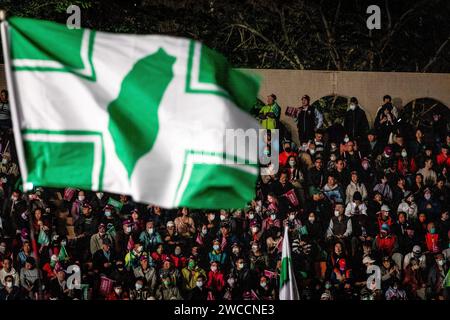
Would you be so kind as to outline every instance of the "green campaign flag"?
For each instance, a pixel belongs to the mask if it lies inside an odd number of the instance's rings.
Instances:
[[[283,239],[282,250],[282,260],[280,276],[280,283],[279,300],[299,300],[299,294],[295,278],[292,261],[289,241],[288,226],[286,226]]]
[[[123,206],[122,202],[116,200],[110,197],[108,200],[107,204],[108,204],[114,207],[115,208],[117,208],[115,209],[119,211],[121,210]]]
[[[443,284],[444,288],[450,287],[450,269],[449,269],[445,278],[443,282],[444,286]]]
[[[258,169],[257,148],[236,145],[241,138],[248,140],[259,128],[257,121],[249,114],[259,91],[259,82],[255,77],[233,68],[222,55],[196,41],[177,37],[153,35],[112,34],[86,29],[69,29],[64,25],[42,20],[13,17],[2,23],[2,35],[8,88],[12,94],[11,105],[13,125],[24,189],[28,186],[69,187],[131,195],[135,201],[149,203],[168,208],[186,206],[192,208],[243,208],[254,196]]]
[[[58,257],[58,261],[60,261],[61,262],[69,259],[69,256],[64,245],[62,245],[59,252]]]

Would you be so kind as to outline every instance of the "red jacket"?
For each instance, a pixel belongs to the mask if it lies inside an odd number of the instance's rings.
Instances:
[[[292,156],[297,157],[297,153],[293,152],[292,151],[288,153],[289,152],[284,151],[279,154],[279,165],[282,167],[284,167],[286,164],[289,157]]]
[[[186,266],[186,261],[187,261],[186,257],[183,256],[179,257],[171,253],[170,258],[173,263],[175,268],[182,268]]]
[[[439,252],[440,251],[439,246],[439,235],[437,234],[432,234],[428,232],[425,236],[425,238],[427,250],[433,253]]]
[[[391,255],[396,243],[396,236],[391,234],[389,236],[382,238],[378,235],[376,237],[376,246],[378,250],[386,254]]]
[[[448,168],[450,168],[450,157],[446,156],[441,152],[441,153],[437,155],[436,160],[437,160],[437,164],[440,166],[446,164],[444,165]]]
[[[221,292],[223,289],[225,284],[224,280],[224,276],[222,272],[220,271],[212,272],[214,271],[209,271],[208,276],[208,281],[206,287],[209,289],[211,289],[216,292]]]

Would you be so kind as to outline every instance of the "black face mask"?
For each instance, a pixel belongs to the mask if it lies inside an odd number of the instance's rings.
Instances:
[[[291,149],[292,148],[289,147],[285,148],[285,151],[289,153],[290,151],[291,153]]]

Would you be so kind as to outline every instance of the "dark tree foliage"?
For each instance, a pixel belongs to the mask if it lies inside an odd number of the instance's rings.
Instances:
[[[66,9],[71,3],[82,7],[82,26],[110,32],[143,33],[155,33],[189,37],[200,40],[209,46],[223,53],[238,67],[263,68],[373,71],[450,72],[450,1],[446,0],[249,0],[152,0],[128,1],[110,0],[106,1],[84,0],[1,0],[0,6],[7,10],[9,16],[15,15],[47,19],[64,23],[68,16]],[[381,30],[369,30],[366,25],[368,5],[377,4],[381,9]]]

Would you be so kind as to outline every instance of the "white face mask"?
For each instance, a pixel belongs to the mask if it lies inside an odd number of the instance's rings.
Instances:
[[[348,136],[347,135],[344,139],[345,144],[346,143],[350,140]]]
[[[253,233],[257,233],[258,232],[258,228],[256,227],[252,227],[252,231]]]
[[[197,281],[196,283],[197,287],[201,288],[203,285],[203,281]]]
[[[427,193],[424,195],[424,197],[427,201],[428,200],[431,198],[431,194]]]
[[[7,281],[9,282],[6,282],[6,287],[8,288],[12,288],[13,287],[13,283],[11,281]]]
[[[97,192],[96,195],[98,199],[101,199],[103,197],[103,193],[101,192]]]
[[[444,264],[444,260],[439,260],[437,261],[439,266],[443,266]]]
[[[10,198],[14,201],[17,201],[18,199],[18,197],[17,196],[13,196]]]
[[[105,215],[106,217],[110,217],[111,215],[111,211],[105,211]]]
[[[211,271],[216,272],[217,271],[217,267],[215,266],[211,266]]]
[[[336,160],[336,156],[335,155],[331,155],[330,158],[331,161],[335,161]]]
[[[294,162],[296,161],[291,160],[290,162],[289,160],[289,165],[292,167],[294,167],[296,163]]]
[[[290,214],[292,215],[289,215],[289,220],[291,220],[291,221],[295,219],[295,215],[294,214]]]
[[[153,228],[151,228],[146,231],[150,234],[153,234],[154,231]]]
[[[261,212],[261,206],[256,206],[255,209],[256,212],[259,213]]]
[[[337,218],[340,214],[341,213],[337,210],[336,211],[335,209],[334,214]]]
[[[132,228],[130,227],[126,227],[126,231],[127,233],[131,233]]]
[[[122,289],[120,288],[115,288],[114,290],[117,295],[120,295],[122,293]]]
[[[350,103],[350,108],[351,110],[355,110],[356,106],[356,105],[352,103],[351,105]]]
[[[267,284],[265,283],[267,282],[260,282],[260,286],[263,288],[265,288]]]
[[[309,149],[310,154],[313,155],[315,154],[315,149]]]
[[[238,253],[239,255],[239,248],[236,247],[232,249],[232,252],[237,255]]]
[[[220,215],[220,220],[222,221],[226,219],[226,216],[224,215]]]
[[[402,157],[406,158],[407,156],[407,152],[406,151],[402,151],[401,154]]]
[[[271,214],[270,216],[272,220],[275,220],[276,219],[276,215],[275,214]]]
[[[252,251],[254,252],[258,251],[258,246],[252,246]]]
[[[233,278],[231,278],[227,280],[228,283],[231,287],[234,286],[235,282],[235,279]]]
[[[138,283],[136,283],[135,286],[136,290],[138,290],[142,289],[142,284]]]
[[[78,200],[80,201],[84,201],[85,200],[85,196],[80,195],[79,197],[78,195]]]
[[[215,219],[215,215],[214,214],[210,214],[212,215],[209,215],[209,220],[212,221]]]
[[[2,164],[7,164],[8,163],[8,159],[4,158],[2,160]]]
[[[254,219],[254,215],[252,212],[250,215],[249,213],[249,218],[250,220]]]
[[[237,266],[239,270],[243,269],[244,268],[244,264],[243,263],[239,263]]]
[[[315,219],[314,217],[309,217],[308,220],[310,223],[314,223]]]

